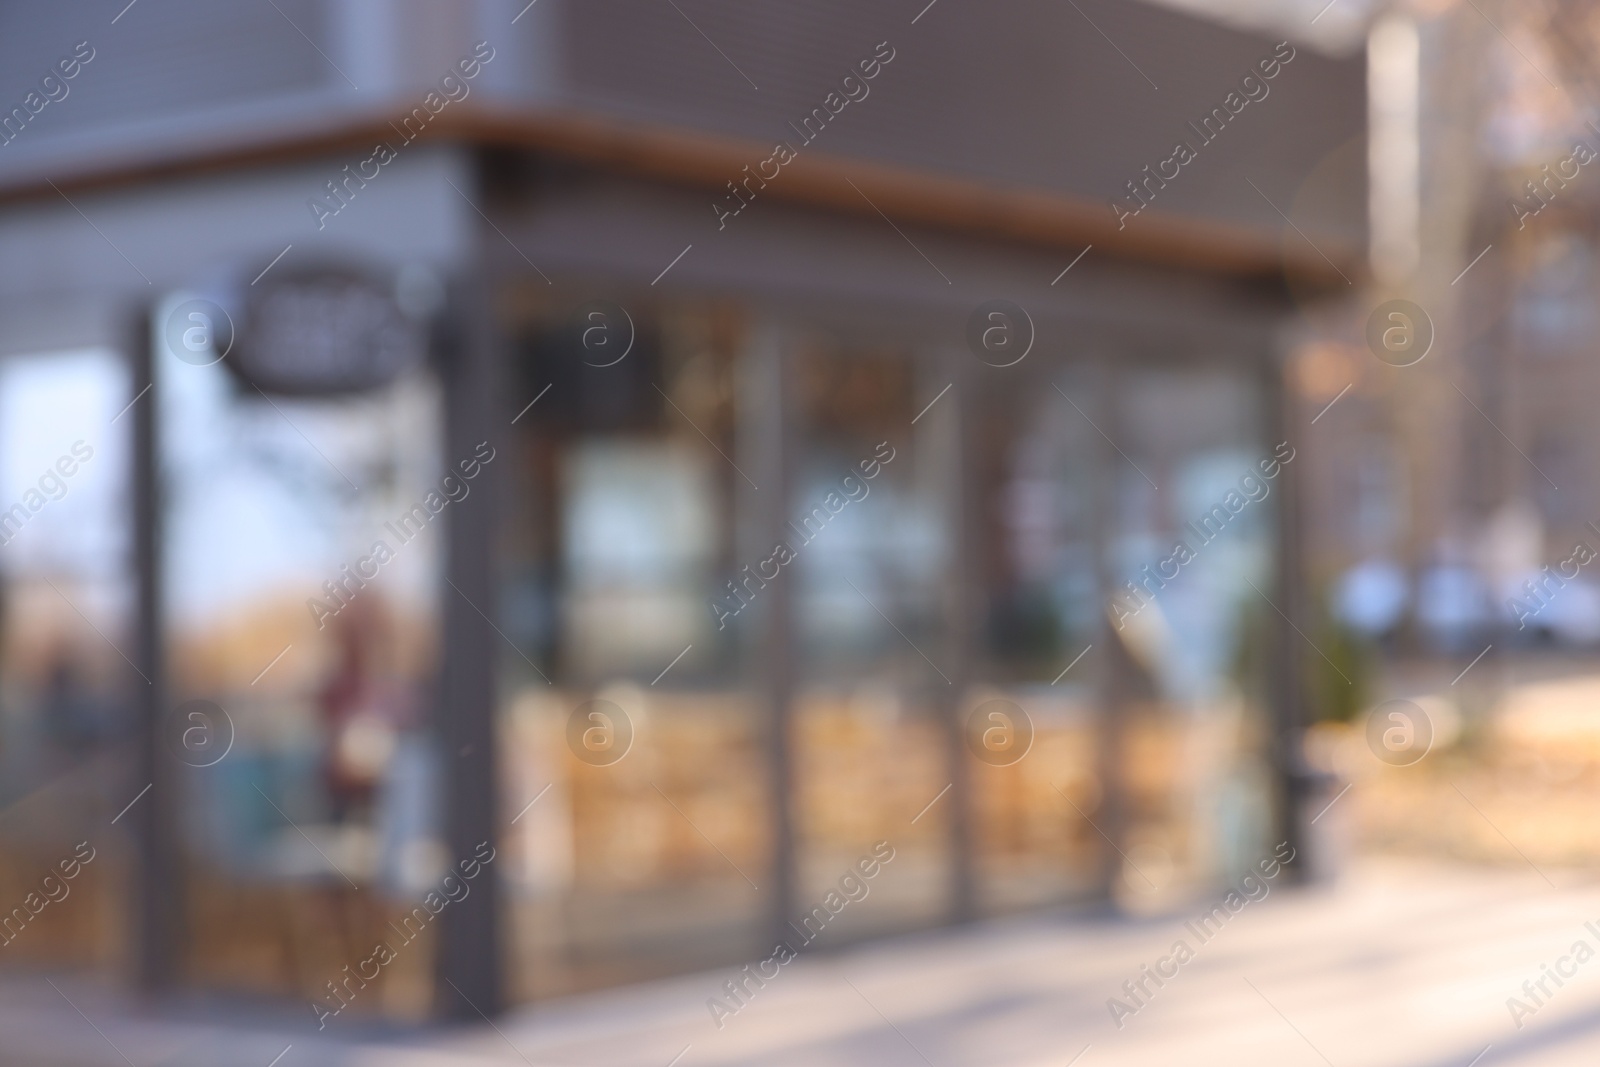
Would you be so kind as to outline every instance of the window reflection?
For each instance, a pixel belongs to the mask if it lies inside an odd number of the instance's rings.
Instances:
[[[2,933],[10,959],[114,965],[121,946],[113,916],[128,869],[120,840],[105,828],[135,791],[128,768],[132,727],[128,695],[144,682],[126,656],[131,650],[127,529],[128,419],[118,417],[129,398],[127,371],[115,352],[84,349],[0,360],[0,882],[9,885],[33,884],[83,841],[93,857],[69,887],[81,902],[72,910],[48,907],[19,928],[13,915]]]
[[[566,596],[563,645],[570,650],[569,667],[591,676],[658,669],[687,645],[707,641],[710,618],[702,593],[708,582],[715,549],[714,492],[710,457],[691,446],[601,438],[577,442],[565,456],[560,478],[565,489],[562,522]]]
[[[223,985],[323,995],[344,966],[365,959],[384,924],[406,913],[443,873],[442,849],[435,841],[439,802],[435,756],[427,728],[437,659],[436,600],[445,537],[440,512],[464,491],[443,468],[471,458],[439,455],[440,388],[427,371],[417,370],[378,390],[333,400],[269,396],[237,378],[224,363],[196,366],[158,346],[157,388],[166,508],[166,598],[173,707],[201,699],[218,707],[233,744],[220,758],[173,740],[187,802],[180,806],[193,865],[189,914],[196,976]],[[357,1010],[420,1014],[431,996],[427,935],[385,967]]]

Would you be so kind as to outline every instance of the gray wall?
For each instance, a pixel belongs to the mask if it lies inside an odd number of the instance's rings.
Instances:
[[[258,271],[292,243],[279,265],[300,265],[321,257],[344,256],[372,259],[395,267],[415,262],[443,272],[465,261],[474,212],[444,179],[469,190],[472,170],[457,150],[417,146],[390,165],[320,231],[305,202],[350,159],[339,154],[299,164],[102,191],[73,193],[71,204],[61,199],[18,205],[0,213],[0,353],[40,351],[87,345],[125,345],[126,316],[135,305],[178,287],[204,289],[238,279],[238,271]]]

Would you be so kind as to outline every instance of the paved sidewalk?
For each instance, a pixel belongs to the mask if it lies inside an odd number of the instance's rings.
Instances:
[[[1557,889],[1531,870],[1487,870],[1369,861],[1337,887],[1296,891],[1276,887],[1264,901],[1247,905],[1204,945],[1183,925],[1201,906],[1170,919],[1138,921],[1033,916],[882,943],[789,964],[719,1031],[706,1005],[734,968],[547,1003],[486,1026],[398,1035],[349,1030],[232,1014],[224,1024],[188,1008],[141,1016],[122,998],[81,982],[16,975],[0,984],[0,1065],[35,1067],[265,1066],[292,1044],[276,1067],[392,1067],[521,1064],[557,1067],[657,1067],[706,1065],[988,1067],[1154,1067],[1265,1064],[1302,1067],[1470,1067],[1590,1067],[1600,1060],[1600,957],[1579,965],[1518,1030],[1505,1003],[1583,940],[1600,949],[1585,921],[1600,923],[1600,881],[1550,872]],[[1195,956],[1159,989],[1147,978],[1148,1004],[1117,1029],[1106,1000],[1169,951],[1178,937],[1189,941]]]

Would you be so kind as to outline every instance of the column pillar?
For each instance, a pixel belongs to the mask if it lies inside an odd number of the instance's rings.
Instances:
[[[178,978],[182,921],[182,869],[176,821],[178,783],[176,761],[164,752],[162,731],[167,692],[163,572],[163,499],[159,452],[158,389],[139,395],[154,380],[156,357],[153,340],[152,305],[134,315],[129,336],[132,455],[133,566],[135,578],[134,661],[141,676],[131,678],[137,739],[130,799],[148,787],[148,792],[127,811],[126,820],[134,842],[131,904],[135,985],[148,994],[172,987]]]
[[[457,279],[449,298],[448,348],[442,361],[445,393],[444,464],[453,466],[487,440],[498,452],[496,460],[484,465],[469,496],[448,508],[442,608],[442,663],[434,726],[443,773],[444,840],[452,867],[484,845],[494,849],[498,836],[497,661],[503,639],[491,621],[497,617],[494,522],[501,474],[510,462],[509,416],[502,409],[499,379],[504,355],[491,292],[492,281],[477,268]],[[440,912],[436,1001],[441,1017],[469,1019],[498,1013],[504,1006],[500,877],[502,860],[490,864],[474,882],[471,893]]]

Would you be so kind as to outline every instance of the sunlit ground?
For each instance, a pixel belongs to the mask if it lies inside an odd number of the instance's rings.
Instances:
[[[1600,872],[1600,820],[1594,816],[1600,801],[1600,674],[1584,663],[1554,657],[1502,663],[1488,657],[1451,685],[1461,666],[1411,668],[1387,679],[1384,695],[1411,698],[1437,722],[1435,749],[1412,767],[1387,767],[1371,757],[1363,730],[1321,739],[1323,760],[1355,783],[1347,799],[1354,802],[1342,815],[1347,836],[1365,850],[1514,865],[1529,868],[1589,867]]]
[[[289,1018],[250,1017],[199,1002],[142,1018],[129,1003],[95,988],[59,979],[60,994],[37,979],[8,981],[0,998],[1,1064],[266,1064],[292,1043],[281,1065],[509,1063],[664,1066],[687,1047],[679,1064],[1046,1065],[1141,1065],[1258,1063],[1464,1067],[1491,1044],[1480,1064],[1592,1065],[1600,1046],[1600,963],[1562,965],[1577,972],[1517,1026],[1505,1002],[1579,941],[1600,944],[1583,922],[1600,919],[1600,885],[1556,871],[1554,890],[1529,869],[1464,869],[1377,859],[1361,863],[1337,888],[1278,892],[1246,907],[1202,945],[1181,918],[1136,922],[1038,916],[885,943],[790,964],[719,1030],[705,1004],[733,974],[718,971],[541,1005],[499,1023],[447,1033],[384,1036],[330,1028],[320,1036]],[[1145,1005],[1118,1029],[1106,1002],[1184,938],[1195,956],[1159,989],[1147,979]],[[65,993],[104,1036],[65,1002]]]

